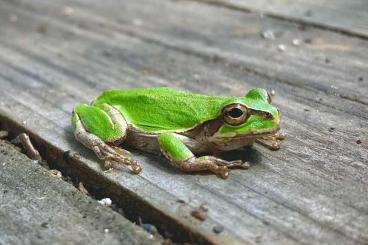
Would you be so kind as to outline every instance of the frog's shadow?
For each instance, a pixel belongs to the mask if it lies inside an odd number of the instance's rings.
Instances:
[[[252,147],[245,147],[237,150],[225,152],[221,154],[221,158],[228,161],[241,160],[244,162],[248,162],[251,166],[256,165],[261,163],[262,159],[261,153],[256,149]]]

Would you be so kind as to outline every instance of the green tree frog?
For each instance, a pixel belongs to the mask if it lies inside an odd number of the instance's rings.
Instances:
[[[75,138],[85,146],[94,151],[98,158],[104,162],[105,168],[109,169],[116,164],[124,164],[129,166],[134,173],[139,173],[143,168],[132,158],[130,152],[119,147],[123,141],[134,148],[153,153],[160,153],[168,159],[172,165],[184,171],[199,171],[208,170],[225,179],[229,174],[229,168],[236,167],[249,167],[248,162],[236,161],[227,161],[216,157],[219,153],[251,145],[258,139],[272,140],[274,149],[278,147],[277,140],[282,138],[278,135],[280,120],[279,111],[271,103],[271,98],[265,90],[260,88],[253,88],[243,96],[210,96],[181,91],[166,87],[132,89],[122,90],[109,90],[104,92],[89,105],[81,104],[75,106],[72,116],[72,122]]]

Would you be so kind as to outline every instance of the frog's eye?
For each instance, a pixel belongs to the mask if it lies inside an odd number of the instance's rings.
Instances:
[[[223,110],[224,121],[228,124],[234,126],[241,124],[248,118],[248,110],[244,105],[238,104],[233,104],[225,107]]]

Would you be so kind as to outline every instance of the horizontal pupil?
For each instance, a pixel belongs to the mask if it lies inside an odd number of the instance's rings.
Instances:
[[[243,111],[238,108],[235,108],[231,109],[228,113],[228,115],[232,117],[233,118],[237,118],[242,116],[243,115]]]

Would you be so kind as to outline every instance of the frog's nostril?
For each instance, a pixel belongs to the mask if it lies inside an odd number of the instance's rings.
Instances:
[[[265,118],[268,119],[273,119],[273,115],[270,113],[265,113]]]

